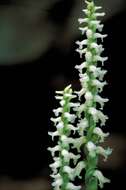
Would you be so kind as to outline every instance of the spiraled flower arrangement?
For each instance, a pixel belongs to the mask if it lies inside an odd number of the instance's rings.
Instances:
[[[80,184],[75,184],[76,177],[84,179],[85,186],[84,189],[87,190],[97,190],[98,187],[103,188],[104,183],[108,183],[111,181],[103,176],[102,172],[98,168],[98,159],[101,154],[104,158],[105,162],[113,150],[109,148],[104,149],[100,144],[104,142],[105,138],[109,136],[109,133],[104,133],[101,127],[105,125],[106,121],[108,118],[103,112],[103,108],[108,99],[100,96],[104,86],[107,84],[106,81],[103,81],[105,75],[107,71],[102,69],[102,67],[107,59],[107,57],[102,57],[101,55],[104,50],[103,45],[97,41],[102,42],[104,37],[108,35],[101,34],[103,26],[98,18],[99,17],[104,16],[104,13],[99,13],[96,11],[102,8],[95,5],[93,1],[86,1],[87,8],[82,11],[85,13],[85,17],[78,20],[81,25],[78,30],[81,30],[82,35],[87,35],[85,40],[75,42],[80,47],[75,51],[79,52],[80,56],[84,61],[79,65],[74,66],[79,72],[79,78],[81,86],[80,91],[73,92],[71,85],[67,86],[63,91],[56,91],[56,95],[55,97],[59,102],[59,107],[53,110],[55,117],[51,119],[55,127],[55,131],[47,133],[52,137],[52,140],[57,139],[57,143],[55,147],[50,147],[47,149],[51,152],[54,162],[49,166],[52,170],[51,176],[53,180],[52,186],[54,190],[79,190],[82,188]]]

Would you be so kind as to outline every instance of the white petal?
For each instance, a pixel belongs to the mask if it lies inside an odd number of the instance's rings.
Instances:
[[[78,127],[80,137],[81,136],[85,135],[84,134],[85,129],[89,126],[88,123],[87,119],[85,118],[83,119],[81,119],[77,125]]]
[[[57,160],[59,161],[56,161],[48,166],[51,167],[54,175],[55,174],[57,173],[57,169],[61,166],[61,161]]]
[[[80,73],[82,73],[82,71],[85,67],[86,69],[88,64],[86,63],[88,62],[84,62],[79,65],[76,65],[75,68],[79,70]]]
[[[75,139],[72,138],[71,141],[72,139],[71,143],[73,144],[72,148],[76,148],[79,153],[80,151],[81,146],[85,143],[85,137],[83,136]]]
[[[102,107],[103,109],[104,103],[108,102],[109,99],[105,98],[100,97],[102,96],[96,95],[95,94],[94,99],[95,101],[101,105],[101,109]]]
[[[89,141],[86,146],[88,151],[89,151],[89,155],[92,157],[95,157],[96,155],[96,146],[93,142]]]
[[[81,186],[77,186],[72,183],[69,182],[67,185],[67,189],[70,190],[80,190],[81,188]]]
[[[98,61],[102,62],[102,67],[104,64],[104,62],[108,60],[108,57],[103,57],[96,55],[98,56],[94,56],[94,61]]]
[[[65,119],[66,117],[68,121],[72,123],[74,123],[75,120],[77,116],[73,114],[68,113],[70,112],[65,112],[64,115]]]
[[[70,159],[74,159],[73,160],[75,166],[76,163],[80,157],[80,155],[76,155],[70,152],[69,152],[65,149],[63,149],[61,153],[64,157],[64,161],[68,163],[69,163]]]
[[[79,31],[80,29],[82,33],[83,36],[86,31],[87,31],[88,27],[79,27]]]
[[[107,37],[107,34],[103,34],[105,35],[99,33],[95,33],[94,36],[96,38],[101,38],[102,40],[103,43],[103,38]]]
[[[96,18],[97,17],[102,16],[102,17],[106,15],[105,14],[104,12],[100,13],[95,13]]]
[[[104,133],[101,128],[97,127],[95,127],[93,131],[93,133],[99,136],[100,138],[100,142],[104,142],[104,138],[108,137],[109,135],[109,133]]]
[[[64,91],[56,91],[56,95],[57,94],[63,95]]]
[[[92,56],[91,52],[87,51],[86,50],[85,58],[87,62],[91,62],[92,60]]]
[[[97,170],[95,170],[94,174],[92,175],[98,179],[100,188],[103,188],[104,183],[110,183],[110,180],[104,177],[101,171]]]
[[[61,121],[61,117],[56,117],[58,118],[52,118],[50,119],[53,123],[54,122],[55,125]]]
[[[87,40],[82,40],[84,41],[77,41],[76,44],[79,45],[79,49],[82,49],[84,45],[87,45]]]
[[[85,98],[87,102],[88,101],[91,102],[93,98],[93,96],[91,92],[87,91],[85,94]]]
[[[90,29],[89,28],[86,32],[87,39],[88,38],[92,38],[93,34],[94,35],[92,30]]]
[[[56,109],[53,109],[53,111],[56,117],[59,116],[60,112],[61,114],[63,110],[64,109],[60,107]]]
[[[105,159],[103,160],[106,161],[108,157],[112,152],[112,149],[108,148],[106,149],[102,148],[104,147],[98,146],[96,152],[96,153],[101,155],[104,156]]]
[[[79,17],[78,22],[81,24],[86,22],[86,23],[90,20],[88,18],[82,19],[84,18],[80,18]]]
[[[100,119],[101,123],[101,124],[99,125],[104,126],[106,121],[106,120],[109,118],[100,111],[93,107],[90,107],[88,111],[92,116],[94,121],[94,122],[98,122]]]
[[[72,126],[74,125],[68,124],[67,127],[69,130],[74,132],[75,135],[75,133],[78,129],[79,128]]]
[[[95,6],[95,11],[101,9],[103,8],[100,6]]]
[[[59,132],[57,131],[53,132],[48,132],[48,135],[52,136],[52,139],[53,141],[55,136],[59,136]]]
[[[72,180],[75,178],[74,173],[74,169],[68,166],[64,166],[63,171],[67,173],[71,181]]]
[[[65,104],[65,100],[64,99],[60,101],[60,105],[63,107]]]
[[[74,50],[80,54],[80,58],[82,58],[82,55],[86,52],[86,48],[82,49],[83,50],[79,49]]]
[[[56,147],[50,147],[46,150],[49,150],[51,153],[54,158],[54,156],[56,151],[60,151],[61,149],[62,148],[58,145],[54,146]]]
[[[81,176],[80,175],[81,171],[86,167],[86,165],[84,161],[81,161],[76,165],[75,170],[75,174],[74,175],[81,179],[83,177]]]
[[[102,82],[98,81],[100,80],[95,79],[92,81],[92,85],[95,86],[96,86],[97,90],[98,88],[100,93],[101,92],[103,88],[107,83],[106,81]]]

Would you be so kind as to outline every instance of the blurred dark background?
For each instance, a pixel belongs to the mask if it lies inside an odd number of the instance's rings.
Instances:
[[[75,89],[78,88],[78,73],[73,67],[81,62],[79,56],[75,51],[76,46],[75,41],[81,38],[79,30],[77,19],[82,16],[81,12],[83,1],[75,0],[16,0],[0,0],[0,190],[10,190],[10,186],[14,190],[24,187],[21,183],[25,183],[26,189],[34,190],[45,189],[49,189],[49,184],[50,180],[49,176],[50,172],[48,166],[50,161],[47,149],[49,145],[49,141],[47,133],[51,127],[49,118],[53,115],[51,110],[57,105],[54,99],[54,93],[56,89],[58,90],[62,89],[67,85],[71,83]],[[126,103],[125,94],[126,82],[125,78],[126,46],[126,31],[125,27],[126,21],[126,4],[125,0],[114,0],[102,1],[98,0],[96,4],[102,5],[106,15],[103,20],[104,25],[104,33],[107,33],[108,35],[104,42],[105,50],[104,54],[108,56],[109,60],[106,63],[105,67],[108,71],[106,78],[109,84],[105,89],[104,93],[110,100],[106,106],[105,111],[110,117],[106,130],[111,132],[111,136],[106,143],[115,149],[107,164],[100,163],[100,166],[108,178],[111,178],[112,183],[105,186],[105,189],[119,189],[123,188],[125,184],[126,168],[126,148],[125,103]]]

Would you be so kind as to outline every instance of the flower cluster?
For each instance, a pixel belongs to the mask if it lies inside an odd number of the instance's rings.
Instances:
[[[81,85],[81,89],[73,93],[70,85],[66,87],[63,91],[57,91],[56,99],[59,100],[60,107],[54,110],[53,111],[56,117],[51,119],[55,126],[56,131],[52,132],[49,132],[53,141],[55,137],[58,138],[56,147],[51,148],[47,148],[51,153],[55,163],[49,164],[53,172],[51,176],[54,180],[52,184],[55,190],[77,190],[81,189],[81,185],[75,185],[74,182],[75,178],[77,177],[81,178],[81,171],[85,169],[85,186],[86,190],[97,190],[98,184],[102,188],[105,182],[109,184],[110,180],[103,176],[102,172],[97,169],[98,160],[99,156],[103,156],[105,162],[113,150],[109,148],[103,148],[100,143],[104,142],[105,138],[109,136],[109,133],[104,133],[104,131],[100,128],[105,125],[108,118],[103,112],[104,105],[108,100],[107,98],[101,97],[100,93],[102,92],[103,88],[108,82],[104,81],[103,82],[104,76],[107,72],[106,70],[102,69],[104,62],[109,58],[101,56],[104,49],[102,43],[103,39],[108,35],[104,34],[101,34],[103,27],[98,17],[104,16],[104,13],[99,13],[96,11],[102,8],[95,6],[94,1],[86,1],[87,8],[82,11],[85,13],[85,18],[81,18],[78,20],[81,25],[82,26],[78,28],[81,30],[82,34],[86,36],[85,40],[75,42],[79,46],[76,51],[80,53],[80,58],[83,59],[82,64],[74,66],[79,72],[79,80]],[[85,158],[81,158],[81,152],[84,150]],[[78,99],[77,103],[75,103],[74,98]],[[74,167],[71,167],[71,160]]]
[[[52,137],[52,140],[54,140],[54,137],[58,136],[58,144],[54,147],[49,147],[48,149],[51,153],[54,160],[54,163],[50,164],[50,166],[53,172],[51,176],[54,180],[52,184],[55,190],[65,189],[68,190],[78,190],[82,187],[81,186],[77,186],[73,184],[74,178],[78,176],[80,179],[80,174],[83,168],[85,168],[85,164],[84,161],[79,161],[80,156],[81,157],[79,153],[75,154],[76,153],[71,152],[70,147],[77,150],[77,152],[80,152],[80,148],[81,146],[85,141],[84,135],[83,137],[75,138],[72,137],[71,134],[75,134],[78,129],[78,128],[73,125],[74,122],[77,116],[74,114],[70,114],[71,110],[76,109],[81,105],[78,103],[73,103],[72,100],[77,96],[72,94],[71,84],[64,89],[64,91],[57,91],[56,99],[58,99],[61,107],[57,109],[53,110],[54,113],[56,117],[55,118],[51,118],[51,120],[54,124],[56,128],[56,131],[47,133]],[[74,168],[70,167],[70,161],[72,161],[74,166]]]
[[[102,53],[104,49],[99,39],[103,42],[103,38],[107,36],[106,34],[101,34],[103,26],[98,18],[99,17],[104,16],[104,13],[97,13],[97,9],[98,10],[102,8],[95,6],[94,1],[89,1],[91,2],[86,1],[88,7],[82,11],[85,13],[85,17],[78,20],[81,25],[82,25],[79,29],[81,30],[82,34],[86,36],[85,40],[75,42],[79,46],[76,51],[79,52],[81,58],[85,58],[80,65],[76,65],[75,67],[79,72],[80,81],[82,89],[77,93],[81,102],[81,97],[84,97],[85,101],[86,102],[82,103],[78,110],[78,115],[81,119],[84,114],[84,118],[88,123],[88,128],[84,128],[83,135],[86,134],[86,142],[85,146],[86,150],[85,152],[86,156],[86,170],[85,179],[86,189],[90,189],[91,184],[94,184],[94,189],[96,189],[97,183],[99,180],[99,185],[102,189],[104,183],[111,181],[104,177],[101,172],[96,169],[97,168],[98,156],[101,155],[104,157],[104,161],[106,161],[108,156],[113,150],[109,148],[105,149],[97,144],[104,142],[105,137],[108,137],[109,133],[104,133],[101,128],[96,125],[104,126],[108,117],[102,112],[104,105],[109,99],[101,97],[99,93],[101,93],[104,86],[108,83],[105,81],[103,81],[104,75],[108,72],[100,67],[104,66],[104,62],[109,58],[105,57],[102,57]]]

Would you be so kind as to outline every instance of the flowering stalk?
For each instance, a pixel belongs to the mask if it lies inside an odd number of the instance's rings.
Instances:
[[[86,167],[85,182],[86,190],[97,190],[98,186],[98,181],[101,188],[102,188],[104,183],[110,181],[109,179],[105,178],[102,174],[97,168],[98,158],[99,154],[105,156],[105,161],[112,151],[110,148],[104,149],[100,146],[97,145],[105,140],[103,139],[109,135],[109,133],[104,133],[101,128],[97,127],[97,125],[104,126],[106,121],[108,117],[102,113],[102,108],[103,110],[104,103],[109,100],[105,98],[102,98],[99,94],[103,89],[107,82],[102,80],[107,71],[106,70],[102,70],[100,66],[100,61],[102,66],[107,59],[107,57],[102,57],[101,54],[104,49],[102,45],[97,42],[99,37],[103,42],[103,38],[107,36],[101,33],[103,26],[97,18],[100,16],[104,16],[104,13],[97,13],[97,10],[101,9],[101,7],[96,7],[93,1],[86,1],[87,8],[82,11],[85,13],[85,18],[79,19],[79,23],[83,25],[79,29],[81,30],[82,34],[86,34],[87,39],[80,41],[75,42],[80,46],[77,50],[81,57],[85,54],[85,61],[75,67],[79,70],[80,82],[82,88],[78,94],[80,99],[83,95],[85,99],[85,103],[81,105],[78,110],[78,114],[82,119],[82,113],[88,122],[88,128],[84,132],[86,135],[86,143],[85,147],[86,163]],[[96,108],[100,105],[100,109]]]
[[[54,180],[55,181],[51,184],[54,188],[54,190],[78,190],[82,187],[81,186],[77,186],[72,183],[77,176],[80,177],[81,170],[85,167],[85,165],[84,161],[78,161],[80,157],[80,154],[75,154],[70,151],[70,146],[80,152],[80,148],[83,143],[84,143],[85,139],[85,137],[78,138],[74,138],[70,137],[72,131],[74,133],[78,130],[73,124],[77,116],[74,114],[70,113],[71,109],[76,108],[81,104],[77,103],[72,103],[71,100],[77,96],[72,94],[71,84],[64,89],[64,91],[57,91],[56,99],[60,100],[60,107],[57,109],[53,110],[56,117],[57,118],[51,118],[52,122],[54,122],[55,128],[56,126],[56,131],[54,132],[49,132],[48,134],[52,136],[52,141],[56,135],[58,138],[58,145],[52,148],[47,149],[51,152],[54,159],[54,163],[49,165],[52,169],[53,173],[51,176]],[[72,160],[75,167],[73,168],[70,167],[70,160]],[[57,153],[58,156],[56,156],[56,151]]]
[[[101,9],[101,7],[96,7],[93,1],[86,1],[87,8],[82,11],[85,13],[85,18],[78,19],[81,25],[80,29],[82,34],[86,34],[86,39],[76,42],[80,47],[75,51],[79,52],[81,58],[84,58],[84,61],[79,65],[74,66],[79,72],[79,78],[81,85],[80,91],[73,93],[70,85],[66,87],[63,91],[57,91],[56,99],[59,99],[60,107],[54,110],[53,110],[56,117],[51,119],[54,124],[57,130],[48,134],[52,136],[52,140],[57,136],[57,145],[52,148],[47,148],[51,153],[55,163],[49,164],[53,172],[51,176],[55,182],[51,183],[55,190],[81,190],[81,185],[75,185],[74,182],[75,178],[77,177],[81,178],[81,171],[85,169],[85,190],[97,190],[99,185],[101,189],[105,183],[109,183],[111,181],[103,176],[102,172],[97,169],[98,159],[101,154],[104,158],[105,162],[112,151],[109,147],[105,149],[100,145],[109,134],[102,131],[101,127],[104,126],[108,117],[102,112],[104,105],[109,99],[99,96],[107,82],[102,80],[107,71],[102,69],[101,67],[107,59],[107,57],[102,57],[101,55],[104,49],[102,44],[98,43],[99,39],[103,40],[106,35],[101,33],[103,26],[97,18],[104,15],[104,13],[97,13],[97,10]],[[84,151],[85,155],[85,159],[83,159],[79,152]],[[74,98],[78,99],[77,103],[72,102]],[[71,167],[71,160],[73,163],[73,167]],[[76,126],[74,125],[76,120]]]

